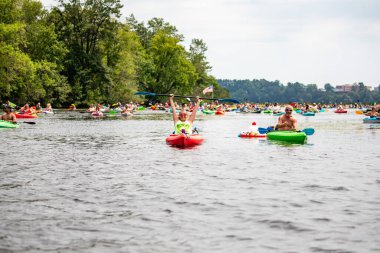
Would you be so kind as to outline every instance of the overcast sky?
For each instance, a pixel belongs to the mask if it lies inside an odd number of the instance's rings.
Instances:
[[[266,79],[270,81],[278,80],[283,83],[298,81],[305,84],[314,83],[321,87],[326,83],[334,85],[358,82],[363,82],[367,85],[376,86],[380,84],[380,0],[120,0],[124,6],[122,10],[123,18],[132,14],[140,21],[146,21],[154,17],[162,18],[176,27],[185,37],[185,46],[194,38],[202,39],[208,45],[207,58],[213,68],[211,74],[217,78],[236,79]],[[48,7],[56,4],[56,0],[42,0],[43,4]]]

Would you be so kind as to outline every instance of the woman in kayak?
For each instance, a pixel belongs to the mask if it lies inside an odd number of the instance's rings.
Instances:
[[[175,134],[181,134],[184,130],[186,134],[192,134],[192,125],[195,119],[196,113],[198,109],[200,104],[200,100],[198,96],[196,97],[197,101],[195,106],[189,118],[187,118],[187,112],[183,109],[182,109],[177,116],[175,105],[173,101],[174,95],[175,94],[170,94],[170,100],[169,98],[170,103],[173,113],[173,119],[175,130]]]
[[[52,103],[47,103],[45,110],[45,111],[52,112],[53,112],[53,110],[51,104]]]
[[[7,105],[5,105],[5,109],[4,107],[5,112],[0,118],[0,120],[2,120],[10,122],[17,123],[17,120],[15,115],[12,111],[12,110],[11,106]]]
[[[289,105],[285,107],[285,114],[279,117],[277,127],[276,125],[276,130],[283,131],[296,131],[297,127],[297,120],[292,115],[293,108]]]

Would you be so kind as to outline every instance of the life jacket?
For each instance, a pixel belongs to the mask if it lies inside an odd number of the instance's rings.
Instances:
[[[187,121],[182,121],[178,120],[175,125],[175,134],[180,134],[182,133],[182,129],[184,129],[187,134],[192,134],[192,128],[191,124]]]

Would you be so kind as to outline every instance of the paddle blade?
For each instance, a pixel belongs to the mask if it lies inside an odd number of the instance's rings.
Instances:
[[[143,92],[139,91],[141,92],[137,92],[133,95],[139,95],[150,96],[154,96],[157,94],[155,93],[147,92]]]
[[[361,115],[362,113],[363,115],[363,111],[358,110],[354,112],[356,113],[355,114]]]
[[[21,123],[32,124],[36,124],[36,122],[29,122],[25,121]]]
[[[216,99],[219,101],[223,103],[235,103],[239,104],[241,102],[235,99],[225,98],[227,99]]]
[[[260,134],[265,134],[269,131],[268,130],[267,128],[263,128],[259,127],[258,130]]]
[[[302,132],[303,132],[307,135],[309,136],[314,134],[315,130],[312,128],[305,128],[307,129],[303,129]]]

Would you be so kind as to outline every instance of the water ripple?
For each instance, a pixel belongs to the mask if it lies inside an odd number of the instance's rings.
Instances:
[[[170,115],[162,113],[142,113],[131,119],[114,119],[94,120],[77,112],[58,111],[55,115],[39,119],[35,125],[26,125],[11,131],[0,131],[0,252],[89,252],[93,253],[114,252],[302,252],[379,252],[380,204],[379,152],[380,130],[367,128],[354,113],[339,118],[333,113],[320,114],[312,119],[298,118],[301,128],[313,127],[317,133],[309,137],[307,145],[292,145],[264,140],[242,140],[235,136],[253,120],[262,126],[273,125],[275,119],[270,115],[242,115],[230,113],[223,117],[203,116],[196,123],[206,140],[203,145],[192,149],[177,149],[166,145],[165,138],[172,128]]]

